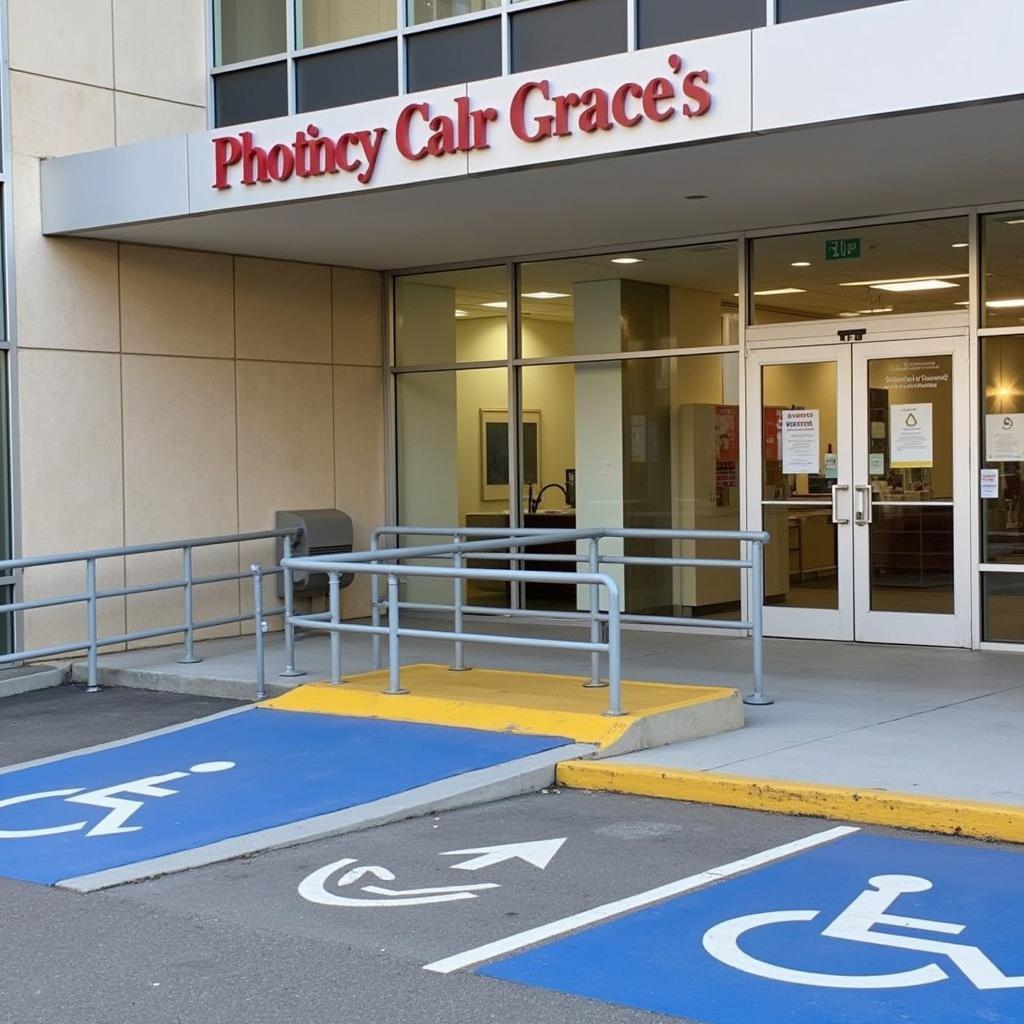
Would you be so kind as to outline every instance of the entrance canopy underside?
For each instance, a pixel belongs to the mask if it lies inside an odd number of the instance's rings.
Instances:
[[[1024,118],[1024,99],[1012,100],[807,128],[480,176],[463,177],[386,190],[74,231],[83,237],[385,270],[520,256],[571,249],[603,248],[837,220],[1019,201],[1023,146],[1018,129]]]

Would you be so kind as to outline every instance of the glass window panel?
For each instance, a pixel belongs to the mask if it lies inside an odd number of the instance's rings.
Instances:
[[[470,22],[432,31],[411,34],[406,37],[409,89],[413,91],[490,78],[501,74],[501,23],[498,17]]]
[[[644,351],[738,344],[737,282],[738,278],[736,243],[730,242],[638,253],[625,252],[522,265],[520,272],[522,323],[521,351],[523,358]],[[549,324],[563,325],[559,330],[550,329]]]
[[[508,345],[507,329],[508,317],[507,273],[504,266],[399,277],[395,284],[395,310],[396,358],[398,365],[437,365],[507,359]]]
[[[1018,326],[1024,324],[1024,212],[988,216],[983,219],[983,262],[984,272],[982,276],[983,304],[983,326],[992,327]]]
[[[338,41],[342,41],[396,29],[396,5],[394,0],[299,0],[297,11],[300,16],[299,32],[300,46],[314,46]]]
[[[574,0],[515,13],[511,21],[512,53],[512,70],[516,72],[548,67],[625,51],[627,47],[627,23],[626,0]]]
[[[983,599],[984,640],[989,642],[1024,643],[1024,574],[998,573],[983,573],[982,577]]]
[[[216,122],[218,126],[232,125],[281,116],[288,113],[287,74],[286,64],[282,62],[217,75],[214,80],[215,92]]]
[[[739,529],[739,467],[738,355],[725,354],[579,364],[538,365],[522,367],[523,511],[525,525],[554,528],[595,527],[622,524],[628,528]],[[616,575],[624,588],[626,609],[631,613],[691,617],[738,617],[740,594],[739,572],[732,570],[630,566],[604,570]],[[624,553],[641,557],[737,557],[737,545],[724,542],[629,541]],[[528,607],[571,610],[586,607],[587,594],[572,588],[533,585],[525,591]],[[565,571],[572,571],[573,544],[552,546],[546,553],[566,555]]]
[[[1024,335],[982,338],[982,354],[983,466],[999,472],[998,498],[982,500],[983,545],[981,561],[993,563],[1024,563],[1024,494],[1021,489],[1024,470]]]
[[[500,8],[502,0],[408,0],[408,24],[417,25],[492,9]]]
[[[221,65],[244,61],[287,51],[287,25],[285,0],[217,0],[215,11],[216,28],[215,32],[216,48],[215,64]]]
[[[397,61],[397,40],[391,39],[380,42],[346,48],[303,58],[296,63],[297,108],[301,112],[354,104],[397,94],[398,88]]]
[[[642,48],[707,37],[764,26],[766,22],[766,5],[764,0],[638,0],[637,30],[638,45]]]
[[[770,604],[796,608],[835,609],[839,607],[837,526],[832,522],[830,492],[839,455],[837,399],[839,369],[834,361],[766,365],[762,372],[762,512],[764,527],[772,539],[765,553],[765,598]],[[818,432],[817,472],[787,472],[783,439],[783,412],[789,410],[817,410]]]
[[[785,22],[799,20],[856,9],[883,5],[894,0],[777,0],[777,22]]]
[[[423,526],[507,527],[509,523],[508,400],[507,372],[504,368],[400,374],[397,378],[398,499],[400,524]],[[408,579],[404,585],[403,599],[423,603],[452,603],[452,582]],[[508,607],[507,584],[475,581],[467,586],[468,603]],[[502,563],[468,560],[470,567],[498,566]],[[409,537],[402,540],[407,546],[423,542],[424,538]]]
[[[938,507],[909,504],[902,506],[884,506],[876,503],[873,510],[870,547],[871,611],[953,615],[954,611],[954,511],[952,506]]]
[[[961,217],[900,224],[864,226],[754,240],[751,250],[751,316],[754,324],[955,310],[967,307],[969,298],[968,219]]]

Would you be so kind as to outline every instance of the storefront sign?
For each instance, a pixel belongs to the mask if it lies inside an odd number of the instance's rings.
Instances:
[[[254,131],[213,136],[213,189],[222,190],[340,174],[353,175],[362,186],[373,182],[383,146],[391,144],[403,160],[414,162],[455,157],[492,148],[492,133],[505,132],[530,145],[579,136],[627,132],[644,124],[662,124],[677,118],[701,118],[713,108],[710,69],[689,67],[680,55],[672,52],[660,72],[642,81],[626,81],[607,88],[595,83],[580,90],[559,90],[550,79],[538,76],[519,85],[503,108],[474,102],[469,96],[456,96],[452,104],[425,101],[409,103],[401,109],[394,123],[358,128],[335,136],[312,121],[288,137],[257,143]]]
[[[783,474],[818,474],[820,470],[820,415],[817,409],[796,410],[784,409],[782,413],[782,436]]]
[[[827,240],[825,244],[825,260],[833,260],[859,259],[861,255],[861,239],[857,238]]]
[[[910,404],[895,404],[890,407],[890,464],[893,469],[933,468],[933,420],[931,403]]]
[[[1024,414],[1010,413],[1000,413],[986,415],[986,461],[995,462],[1024,462]]]

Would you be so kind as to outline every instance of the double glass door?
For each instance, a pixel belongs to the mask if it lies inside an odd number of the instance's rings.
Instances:
[[[748,438],[751,455],[751,523],[771,534],[765,565],[765,629],[776,636],[951,646],[970,645],[969,423],[966,337],[952,337],[761,350],[750,354],[748,385]]]

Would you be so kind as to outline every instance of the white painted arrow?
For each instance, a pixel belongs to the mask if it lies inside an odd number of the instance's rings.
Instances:
[[[501,845],[490,847],[452,851],[440,854],[442,856],[465,856],[472,855],[470,859],[451,866],[457,870],[477,871],[509,860],[520,859],[542,870],[546,868],[561,847],[566,841],[566,837],[548,840]]]

